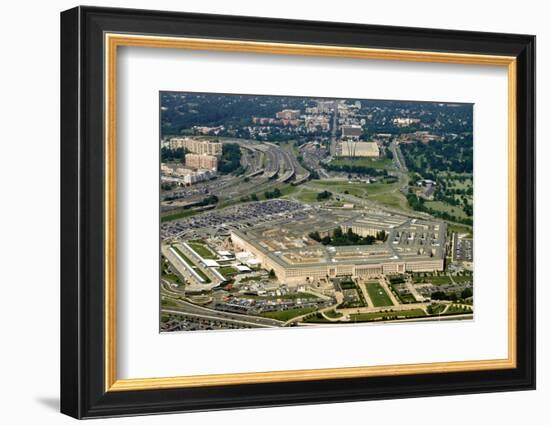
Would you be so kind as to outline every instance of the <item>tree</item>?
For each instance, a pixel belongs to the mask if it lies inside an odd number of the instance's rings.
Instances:
[[[318,231],[310,232],[308,236],[312,239],[318,242],[321,242],[321,237]]]
[[[274,270],[275,269],[271,269],[269,272],[269,278],[272,279],[276,278],[276,274]]]
[[[332,195],[332,193],[328,191],[324,190],[324,191],[317,194],[317,200],[320,201],[330,198]]]
[[[473,292],[471,288],[465,288],[461,293],[461,298],[464,299],[469,298],[473,296]]]
[[[377,232],[376,237],[377,240],[381,241],[385,241],[387,236],[385,231],[384,230],[380,230],[382,231]]]

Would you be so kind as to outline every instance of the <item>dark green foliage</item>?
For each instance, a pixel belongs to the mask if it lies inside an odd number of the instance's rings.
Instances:
[[[318,231],[310,232],[308,236],[312,239],[318,242],[321,242],[322,239]]]
[[[317,200],[320,201],[328,199],[332,196],[332,193],[328,191],[324,190],[326,191],[321,192],[317,194]]]
[[[403,283],[405,282],[405,280],[403,276],[399,275],[397,276],[391,276],[389,277],[390,283],[394,284]]]
[[[334,164],[330,163],[325,165],[325,168],[330,171],[343,172],[374,176],[387,176],[388,174],[387,169],[378,169],[362,165],[354,164]]]
[[[277,198],[283,195],[279,188],[275,188],[271,191],[268,191],[264,192],[264,195],[266,199],[270,199]]]
[[[435,210],[426,206],[424,199],[419,197],[412,193],[408,193],[406,197],[409,204],[414,210],[419,211],[426,212],[435,217],[440,218],[444,220],[452,221],[472,226],[473,222],[472,218],[460,218],[446,212],[442,211]]]
[[[188,153],[187,149],[183,148],[171,149],[167,147],[161,147],[161,162],[171,162],[176,161],[184,164],[185,154]]]
[[[443,300],[456,301],[458,298],[457,294],[453,292],[449,293],[446,293],[442,291],[436,291],[431,294],[431,299],[434,300]]]
[[[376,238],[370,235],[363,237],[353,232],[351,228],[344,233],[340,226],[333,231],[332,237],[326,236],[317,240],[319,236],[318,232],[313,232],[309,236],[316,240],[320,241],[324,245],[338,246],[359,245],[372,245],[376,240]]]
[[[437,174],[441,172],[468,173],[472,173],[473,169],[473,142],[472,135],[468,134],[452,140],[433,141],[428,143],[417,142],[399,145],[405,160],[407,168],[411,171],[417,172],[425,178],[435,180],[437,179]]]
[[[196,206],[203,206],[210,205],[218,203],[219,199],[216,195],[211,195],[207,197],[203,199],[203,200],[196,204]]]
[[[461,298],[464,299],[468,298],[473,296],[473,290],[470,288],[465,288],[461,293]]]
[[[220,159],[218,167],[218,171],[223,174],[227,174],[235,172],[240,168],[241,153],[239,145],[234,143],[223,144],[222,151],[222,155]]]

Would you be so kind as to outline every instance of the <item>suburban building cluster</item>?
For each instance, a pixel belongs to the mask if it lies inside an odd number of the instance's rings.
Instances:
[[[219,158],[222,154],[222,143],[214,141],[200,139],[187,137],[173,137],[164,141],[161,146],[173,150],[183,149],[186,153],[184,157],[184,163],[178,162],[167,163],[161,162],[161,181],[183,185],[190,185],[211,179],[217,175],[218,164]]]

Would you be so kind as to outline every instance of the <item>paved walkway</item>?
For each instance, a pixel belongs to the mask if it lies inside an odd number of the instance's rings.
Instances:
[[[386,279],[383,275],[379,278],[379,282],[381,286],[385,291],[389,297],[392,302],[394,306],[396,306],[400,305],[399,301],[397,299],[391,290],[391,289],[388,284]]]

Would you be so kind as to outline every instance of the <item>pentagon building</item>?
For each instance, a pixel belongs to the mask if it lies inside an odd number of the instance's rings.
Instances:
[[[343,212],[320,211],[302,221],[280,222],[245,229],[233,230],[231,234],[232,241],[236,249],[249,252],[256,256],[263,268],[269,270],[273,269],[279,281],[291,285],[297,285],[314,282],[320,279],[342,276],[362,277],[366,278],[382,274],[413,272],[431,272],[444,270],[446,231],[446,224],[438,221],[430,221],[392,215],[378,215],[359,213],[347,214]],[[318,231],[321,237],[331,234],[339,226],[345,233],[349,229],[361,236],[375,236],[382,231],[386,231],[387,239],[371,245],[326,246],[308,237],[309,232]]]

